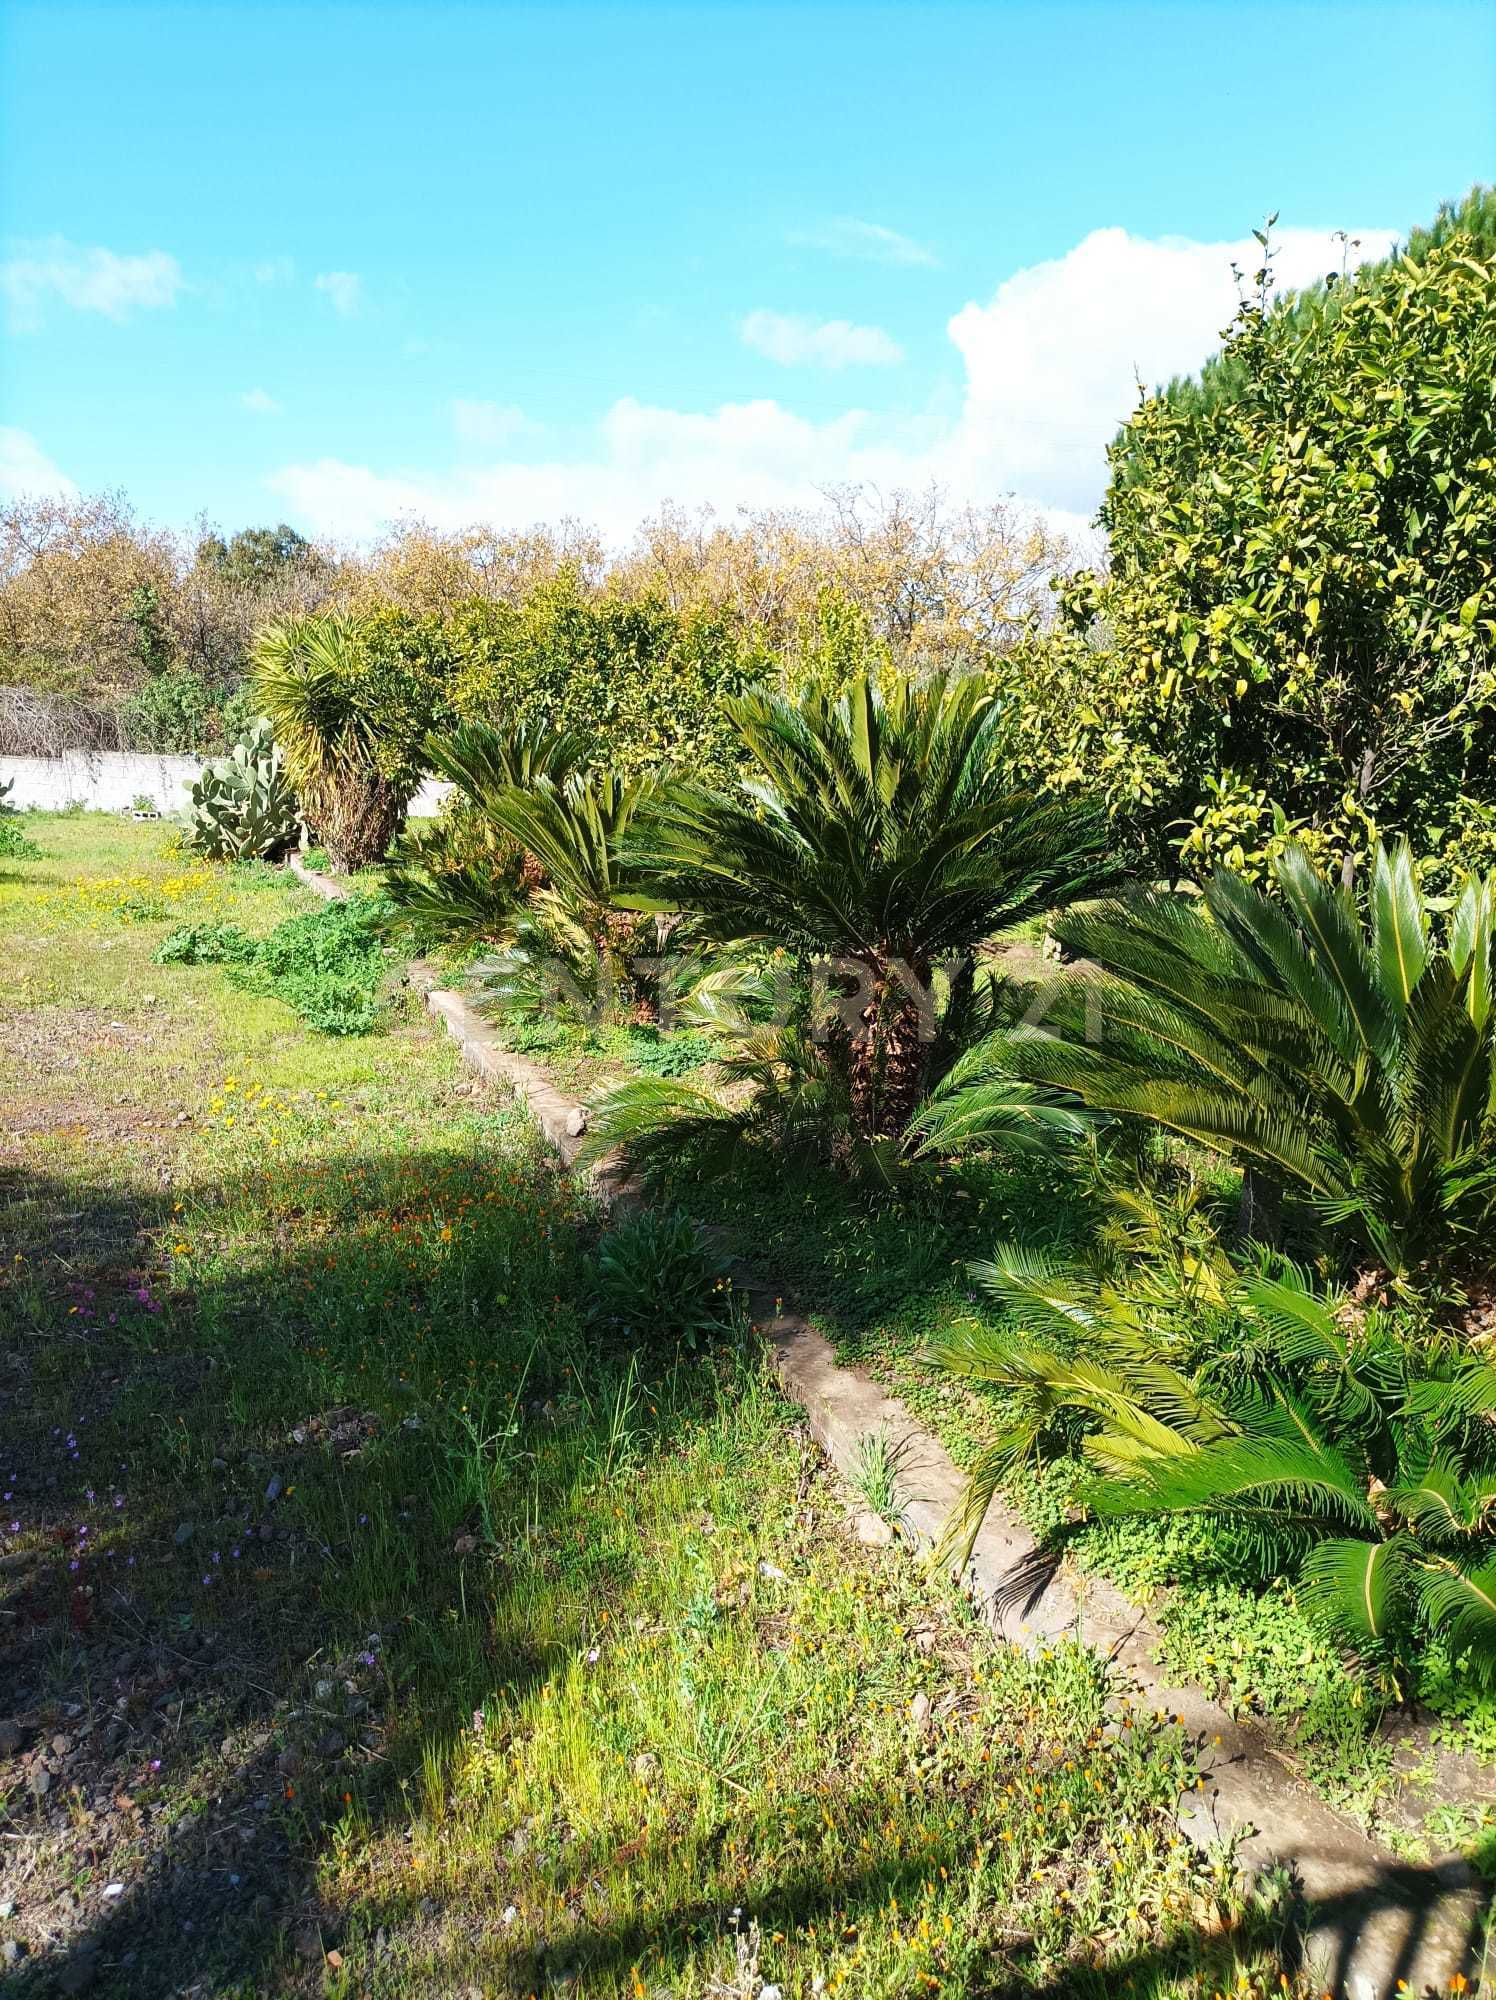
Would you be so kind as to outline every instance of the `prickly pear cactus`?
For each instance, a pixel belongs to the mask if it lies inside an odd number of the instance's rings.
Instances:
[[[301,841],[304,830],[298,805],[267,719],[259,718],[229,756],[207,764],[189,788],[189,803],[183,818],[188,845],[209,858],[234,860],[252,858],[276,860]]]

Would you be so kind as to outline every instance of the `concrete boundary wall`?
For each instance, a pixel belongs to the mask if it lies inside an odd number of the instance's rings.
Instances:
[[[187,789],[206,760],[195,756],[79,750],[69,750],[54,756],[0,756],[0,783],[15,781],[7,803],[20,810],[60,810],[81,804],[84,808],[114,812],[130,808],[137,797],[146,797],[159,812],[174,815],[185,807]],[[451,786],[428,778],[411,802],[411,817],[433,817]]]
[[[187,756],[81,750],[70,750],[53,757],[0,756],[0,782],[15,781],[7,803],[22,810],[60,810],[79,804],[94,810],[117,811],[130,808],[138,795],[149,799],[155,810],[174,814],[186,804],[185,786],[195,779],[201,760]]]

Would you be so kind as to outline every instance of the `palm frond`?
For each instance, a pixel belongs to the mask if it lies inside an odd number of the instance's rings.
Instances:
[[[1488,1558],[1478,1566],[1463,1567],[1451,1557],[1440,1557],[1421,1566],[1418,1581],[1421,1605],[1431,1624],[1446,1633],[1456,1654],[1468,1650],[1470,1671],[1486,1683],[1496,1681],[1496,1558]]]
[[[1407,1008],[1428,961],[1427,919],[1414,874],[1411,848],[1405,839],[1390,854],[1379,844],[1373,858],[1371,902],[1374,960],[1384,994],[1391,1006],[1400,1011]]]
[[[1333,1629],[1364,1642],[1385,1643],[1396,1622],[1407,1583],[1411,1546],[1400,1536],[1378,1541],[1337,1537],[1318,1542],[1304,1557],[1297,1590],[1305,1609]]]
[[[578,1155],[579,1165],[591,1165],[616,1151],[631,1170],[648,1173],[683,1162],[700,1168],[734,1160],[751,1128],[744,1111],[709,1091],[676,1079],[649,1076],[630,1079],[609,1090],[590,1110],[588,1128]]]
[[[496,793],[510,786],[526,788],[542,780],[558,787],[585,770],[588,760],[587,746],[575,734],[554,731],[532,723],[517,723],[505,730],[486,723],[467,723],[449,734],[429,736],[424,747],[425,760],[436,774],[458,787],[479,809]]]
[[[1319,1436],[1309,1418],[1280,1396],[1280,1410],[1291,1417],[1293,1435],[1240,1434],[1191,1453],[1141,1463],[1129,1479],[1101,1484],[1088,1496],[1099,1513],[1110,1514],[1154,1512],[1274,1513],[1306,1525],[1344,1525],[1376,1533],[1378,1519],[1366,1495],[1366,1479],[1340,1452]]]

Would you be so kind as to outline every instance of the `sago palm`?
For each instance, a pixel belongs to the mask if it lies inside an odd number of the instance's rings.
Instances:
[[[1199,899],[1151,892],[1065,914],[1053,928],[1081,962],[1060,981],[1044,1026],[1002,1036],[985,1053],[990,1073],[1062,1089],[1096,1112],[1134,1114],[1217,1150],[1352,1227],[1365,1248],[1395,1273],[1478,1250],[1496,1212],[1496,950],[1496,877],[1468,880],[1439,943],[1406,844],[1374,855],[1367,917],[1293,845],[1275,869],[1281,901],[1225,871],[1214,876]],[[980,1131],[979,1100],[968,1106],[968,1123]]]
[[[1222,1263],[1219,1305],[1234,1322],[1214,1357],[1185,1362],[1165,1301],[1125,1282],[1096,1284],[1085,1275],[1010,1250],[971,1272],[1005,1309],[1000,1329],[973,1326],[944,1341],[935,1356],[948,1370],[1006,1390],[1015,1415],[977,1463],[945,1549],[966,1551],[1002,1480],[1063,1421],[1088,1425],[1079,1450],[1092,1472],[1076,1496],[1100,1516],[1193,1512],[1231,1521],[1259,1546],[1265,1571],[1296,1561],[1300,1600],[1342,1637],[1395,1660],[1415,1623],[1444,1635],[1478,1678],[1496,1676],[1496,1366],[1450,1341],[1412,1344],[1375,1315],[1357,1316],[1344,1295],[1324,1294],[1291,1265],[1237,1277]]]
[[[510,837],[538,867],[540,879],[514,913],[503,949],[483,966],[478,997],[501,1012],[558,1013],[597,1023],[654,1016],[647,962],[661,955],[664,941],[660,921],[619,909],[619,844],[639,810],[653,794],[653,780],[624,779],[610,772],[575,771],[560,782],[538,771],[527,785],[499,785],[484,796],[483,812],[493,826]]]
[[[253,651],[253,690],[258,704],[269,719],[309,825],[338,870],[352,870],[381,860],[401,825],[415,780],[395,769],[360,688],[362,661],[357,625],[341,614],[320,614],[269,627],[258,636]]]
[[[902,1184],[908,1169],[958,1150],[960,1140],[930,1139],[917,1124],[902,1132],[866,1132],[857,1114],[852,1075],[844,1063],[827,1059],[825,1001],[804,983],[775,976],[782,964],[759,969],[705,961],[707,972],[682,989],[673,1010],[678,1021],[714,1032],[720,1043],[710,1084],[678,1078],[646,1077],[626,1080],[610,1089],[593,1108],[587,1156],[618,1152],[630,1168],[647,1172],[684,1167],[703,1176],[726,1172],[745,1149],[768,1148],[780,1165],[828,1164],[876,1192]],[[1005,1092],[1007,1117],[999,1134],[989,1102],[983,1141],[1008,1153],[1049,1150],[1062,1138],[1077,1139],[1087,1128],[1086,1116],[1040,1088],[1014,1083]]]
[[[427,739],[422,752],[429,769],[454,786],[454,797],[435,826],[407,838],[387,876],[388,894],[424,934],[448,943],[499,942],[507,935],[527,897],[544,879],[540,864],[502,823],[509,794],[543,781],[559,787],[585,770],[585,748],[575,736],[521,723],[505,728],[474,722]]]
[[[761,692],[729,703],[731,720],[756,772],[735,794],[676,783],[638,823],[625,847],[659,905],[693,913],[703,935],[727,944],[768,944],[801,960],[826,959],[857,989],[845,1028],[853,1117],[864,1136],[902,1133],[926,1085],[932,1027],[929,996],[939,962],[964,958],[995,932],[1067,902],[1097,878],[1104,834],[1098,815],[1016,790],[1004,755],[1000,712],[975,678],[942,673],[927,679],[859,680],[836,698],[812,690],[797,700]]]

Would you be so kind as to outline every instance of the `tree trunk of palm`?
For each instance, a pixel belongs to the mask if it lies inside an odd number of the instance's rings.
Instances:
[[[1246,1167],[1243,1171],[1237,1219],[1238,1231],[1243,1241],[1254,1240],[1268,1247],[1277,1246],[1282,1232],[1281,1193],[1277,1186],[1252,1167]]]
[[[355,778],[327,778],[303,789],[302,800],[312,832],[324,844],[336,872],[351,872],[383,860],[404,819],[407,801],[403,793],[380,774],[371,773]]]
[[[850,1077],[853,1116],[864,1137],[899,1135],[907,1127],[923,1096],[929,1053],[928,1025],[925,1012],[900,981],[881,976],[874,983],[872,1000],[863,1013],[860,1031],[853,1038]],[[916,968],[916,976],[928,984],[928,974]]]

